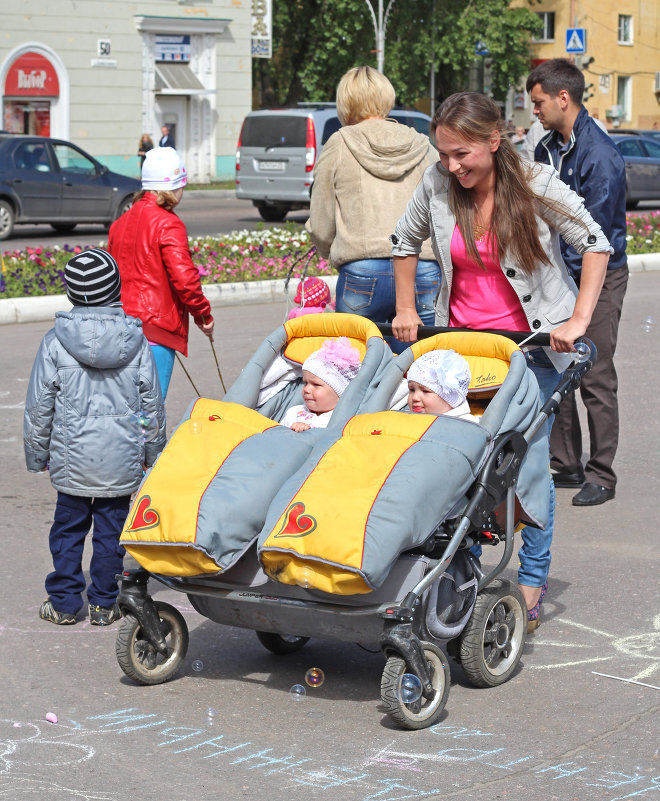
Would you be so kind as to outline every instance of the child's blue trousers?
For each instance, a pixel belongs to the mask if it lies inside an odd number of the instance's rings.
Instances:
[[[83,605],[82,594],[85,589],[85,580],[82,567],[82,561],[85,539],[93,522],[92,545],[93,550],[90,565],[90,584],[87,591],[87,597],[90,604],[107,608],[113,605],[118,594],[118,586],[115,576],[122,571],[125,550],[118,542],[127,516],[130,504],[130,495],[108,498],[95,498],[69,495],[59,491],[49,542],[54,569],[46,578],[45,587],[54,607],[57,611],[75,614]]]

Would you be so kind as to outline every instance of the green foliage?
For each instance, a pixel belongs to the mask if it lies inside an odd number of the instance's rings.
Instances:
[[[458,90],[477,89],[470,77],[483,58],[475,54],[475,44],[484,41],[489,52],[491,91],[498,99],[529,70],[531,36],[539,30],[539,17],[527,8],[510,8],[507,0],[393,0],[387,22],[384,71],[396,88],[398,104],[410,105],[428,96],[432,58],[434,53],[436,96],[439,101]],[[368,2],[377,15],[378,0],[297,0],[291,3],[273,0],[273,59],[253,59],[253,75],[258,106],[285,105],[299,101],[326,101],[334,99],[337,82],[345,71],[353,66],[366,64],[377,66],[375,34],[372,16],[367,7]],[[389,0],[383,0],[383,9],[387,9]]]

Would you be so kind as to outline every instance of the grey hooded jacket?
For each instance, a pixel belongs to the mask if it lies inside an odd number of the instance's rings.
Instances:
[[[155,366],[140,320],[127,316],[121,307],[74,307],[71,312],[56,313],[55,326],[44,336],[34,363],[27,392],[24,420],[24,445],[27,467],[30,472],[40,472],[48,465],[53,486],[65,494],[90,497],[115,497],[132,494],[144,478],[142,465],[151,466],[165,445],[165,412]]]

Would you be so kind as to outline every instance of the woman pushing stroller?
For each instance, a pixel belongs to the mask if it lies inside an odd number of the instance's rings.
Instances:
[[[525,356],[537,379],[543,403],[552,394],[561,373],[570,364],[574,341],[585,333],[602,286],[611,248],[597,223],[591,218],[578,195],[565,185],[551,167],[523,162],[505,134],[499,106],[482,94],[463,92],[447,98],[436,111],[431,125],[440,156],[440,164],[429,167],[392,234],[397,313],[392,325],[394,335],[403,342],[414,342],[421,321],[415,309],[414,277],[421,244],[429,235],[444,276],[436,305],[436,324],[442,326],[539,332],[550,330],[551,349],[533,348]],[[551,482],[547,529],[523,528],[518,581],[528,608],[529,630],[538,626],[540,605],[547,584],[554,517],[554,488]],[[582,279],[579,292],[566,270],[559,248],[559,235],[583,256]]]

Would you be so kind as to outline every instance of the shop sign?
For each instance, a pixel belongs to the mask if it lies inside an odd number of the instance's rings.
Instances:
[[[6,75],[4,91],[4,96],[59,96],[59,84],[56,72],[52,64],[42,55],[32,52],[21,54],[12,64]]]
[[[190,61],[191,57],[191,44],[189,35],[156,35],[155,40],[155,61],[162,62],[169,62],[173,61],[177,62],[186,63]]]
[[[251,53],[252,57],[261,58],[272,58],[272,0],[252,0],[252,20],[251,43]]]

